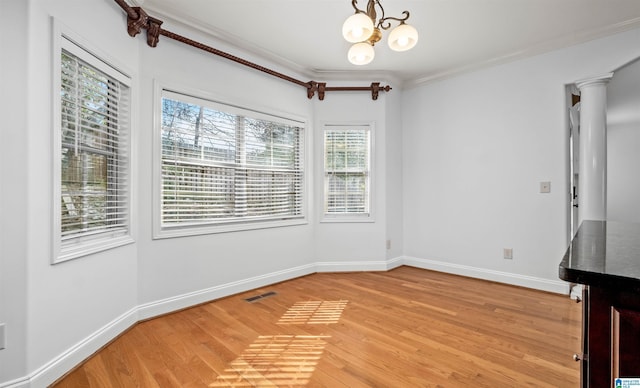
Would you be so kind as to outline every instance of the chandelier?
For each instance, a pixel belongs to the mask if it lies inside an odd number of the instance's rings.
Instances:
[[[392,29],[388,37],[388,44],[391,49],[395,51],[405,51],[411,49],[416,45],[418,38],[417,30],[412,26],[405,23],[409,16],[409,11],[403,11],[404,17],[400,18],[392,17],[385,17],[384,10],[379,0],[369,0],[366,8],[366,12],[357,8],[356,4],[358,0],[352,0],[352,5],[356,13],[351,16],[344,22],[342,32],[345,39],[350,43],[354,43],[348,52],[348,58],[351,63],[355,65],[365,65],[369,63],[373,60],[375,55],[374,46],[382,38],[382,34],[381,30],[387,30],[391,28],[390,20],[399,22],[399,25]],[[381,15],[380,19],[377,19],[376,5],[379,8]]]

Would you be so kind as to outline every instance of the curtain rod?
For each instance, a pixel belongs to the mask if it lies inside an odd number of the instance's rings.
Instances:
[[[308,98],[311,100],[317,91],[319,100],[324,100],[325,92],[332,91],[370,91],[373,100],[377,100],[380,91],[387,92],[393,89],[388,85],[381,87],[379,82],[372,82],[370,86],[364,87],[327,87],[325,82],[319,82],[313,81],[305,82],[257,64],[180,35],[161,28],[163,21],[150,16],[140,7],[132,7],[123,0],[114,0],[124,10],[127,15],[127,31],[130,36],[134,37],[140,33],[142,29],[146,29],[147,33],[147,44],[151,47],[156,47],[159,40],[160,35],[172,39],[243,65],[306,88]]]

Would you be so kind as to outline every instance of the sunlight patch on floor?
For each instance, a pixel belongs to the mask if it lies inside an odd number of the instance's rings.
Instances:
[[[307,384],[320,358],[327,343],[324,339],[331,336],[294,335],[275,335],[273,336],[261,336],[244,351],[237,359],[233,361],[210,387],[235,387],[258,386],[264,387],[273,386],[299,386]]]
[[[346,300],[340,300],[336,301],[315,301],[297,302],[290,308],[285,313],[277,323],[283,325],[294,324],[332,324],[338,322],[345,307],[348,301]]]

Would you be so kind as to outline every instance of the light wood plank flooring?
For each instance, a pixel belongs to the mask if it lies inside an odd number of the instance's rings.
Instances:
[[[580,366],[570,358],[580,347],[581,306],[565,296],[408,267],[400,267],[388,272],[336,273],[315,274],[215,301],[137,324],[58,382],[54,387],[234,387],[257,386],[361,387],[578,387]],[[268,292],[277,293],[250,303],[243,299]]]

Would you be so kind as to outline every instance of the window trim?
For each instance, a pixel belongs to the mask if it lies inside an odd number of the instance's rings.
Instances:
[[[52,107],[52,161],[51,166],[52,186],[52,223],[51,264],[57,264],[107,250],[134,243],[133,233],[134,227],[133,194],[134,190],[133,185],[134,180],[133,171],[133,106],[135,95],[132,78],[128,72],[122,71],[123,67],[119,65],[114,65],[114,61],[62,24],[56,18],[52,18]],[[125,85],[129,88],[129,109],[127,141],[128,174],[126,184],[128,188],[127,199],[128,216],[126,232],[121,230],[110,233],[99,233],[99,236],[79,236],[74,241],[63,248],[61,240],[61,163],[60,153],[62,148],[61,133],[61,99],[60,95],[61,83],[61,54],[63,49],[85,62]]]
[[[320,216],[319,223],[375,223],[375,217],[376,199],[375,190],[375,158],[376,154],[375,129],[375,122],[366,122],[358,121],[356,122],[326,122],[322,123],[322,130],[319,135],[319,171],[320,181],[319,185],[321,192],[318,208]],[[325,130],[335,128],[353,128],[356,127],[366,127],[369,131],[369,140],[370,144],[369,157],[369,214],[329,214],[325,213],[325,204],[327,200],[325,184]]]
[[[291,113],[278,111],[271,108],[235,101],[227,97],[204,91],[154,80],[153,117],[153,192],[152,197],[153,239],[159,239],[183,237],[273,228],[304,225],[309,223],[308,203],[309,199],[310,175],[309,170],[311,129],[307,119]],[[217,105],[228,108],[228,112],[233,113],[251,111],[255,117],[274,118],[300,124],[304,131],[302,144],[304,148],[303,159],[300,163],[303,169],[301,217],[283,220],[244,221],[240,219],[236,222],[222,223],[213,223],[189,226],[180,225],[169,227],[162,227],[162,127],[161,123],[163,91],[182,96],[191,101],[204,100],[213,106]]]

